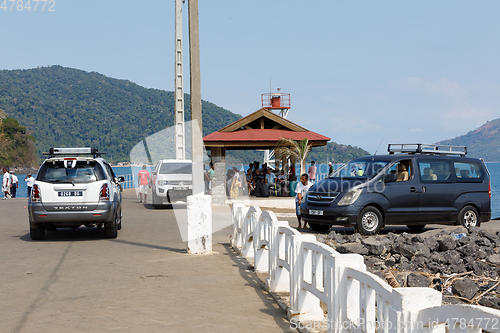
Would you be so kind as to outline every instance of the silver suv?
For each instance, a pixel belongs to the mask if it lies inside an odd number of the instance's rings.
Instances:
[[[154,208],[160,208],[164,201],[170,202],[180,200],[186,200],[187,196],[192,194],[192,160],[185,160],[166,159],[158,161],[153,172],[152,183],[153,204]]]
[[[96,148],[50,148],[49,158],[44,161],[39,170],[29,198],[28,206],[30,230],[30,235],[33,240],[43,240],[46,231],[54,231],[59,227],[70,227],[75,229],[83,225],[87,227],[104,226],[105,238],[116,238],[118,233],[122,226],[121,205],[122,195],[119,183],[124,181],[123,177],[116,177],[110,165],[101,157]]]

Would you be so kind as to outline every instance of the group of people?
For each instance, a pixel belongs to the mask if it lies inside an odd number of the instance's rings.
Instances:
[[[4,200],[12,198],[16,198],[17,192],[18,187],[19,189],[19,181],[17,176],[13,172],[9,172],[9,168],[4,166],[3,170],[2,187],[2,191],[4,195]],[[24,180],[27,184],[27,195],[29,198],[31,191],[35,181],[35,179],[31,174],[27,174]]]

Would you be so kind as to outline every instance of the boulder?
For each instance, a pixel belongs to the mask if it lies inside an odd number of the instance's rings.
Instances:
[[[443,257],[448,265],[460,265],[463,263],[461,259],[461,256],[457,251],[449,250],[450,251],[442,252]]]
[[[343,239],[342,235],[339,234],[334,231],[332,231],[328,234],[327,239],[329,240],[336,243],[340,244],[344,243],[344,239]]]
[[[452,250],[456,248],[456,238],[453,236],[447,235],[449,236],[444,236],[437,238],[437,241],[439,245],[439,250],[441,251],[445,251]]]
[[[423,243],[425,239],[420,235],[418,234],[414,236],[411,239],[412,242],[415,243]]]
[[[337,246],[336,250],[340,253],[354,253],[364,255],[368,255],[369,251],[360,243],[354,242],[350,242],[352,243],[344,243]]]
[[[486,238],[484,238],[480,237],[475,243],[480,246],[483,247],[492,247],[492,245],[491,241]]]
[[[475,282],[469,279],[463,279],[461,280],[457,280],[453,282],[452,287],[453,294],[462,297],[469,299],[469,300],[472,299],[479,290],[479,288]]]
[[[401,243],[398,242],[392,245],[392,252],[398,254],[402,255],[408,259],[410,259],[418,253],[419,251],[415,245],[411,244]]]
[[[414,245],[416,249],[415,256],[418,257],[422,257],[426,258],[430,257],[430,249],[425,244],[421,243],[415,243]]]
[[[486,253],[481,247],[474,243],[470,243],[468,244],[460,247],[455,250],[459,252],[463,255],[466,256],[470,256],[475,258],[482,259],[486,258],[487,254]]]
[[[421,274],[412,273],[408,275],[407,280],[407,286],[410,287],[429,287],[430,283],[429,279]]]
[[[483,306],[484,306],[496,309],[500,309],[500,298],[492,296],[482,296],[478,303]]]
[[[423,244],[425,244],[432,252],[440,250],[439,249],[439,244],[436,239],[438,239],[435,237],[429,237],[424,240]]]
[[[360,243],[360,241],[362,237],[360,233],[355,233],[351,235],[348,235],[346,240],[348,243],[352,243],[357,242],[355,243]]]
[[[490,255],[485,258],[486,260],[486,262],[496,265],[500,265],[500,254],[494,254]]]
[[[373,238],[366,238],[361,240],[361,244],[363,244],[370,253],[378,256],[387,251],[384,243],[381,241],[377,240]]]

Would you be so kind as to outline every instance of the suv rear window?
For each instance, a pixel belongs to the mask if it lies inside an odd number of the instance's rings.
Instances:
[[[90,183],[106,179],[104,172],[100,164],[95,161],[76,161],[74,168],[66,168],[64,165],[64,161],[49,161],[44,163],[37,176],[37,180],[39,181],[51,183]]]
[[[162,163],[160,167],[159,173],[162,174],[191,174],[192,172],[192,164],[188,163]]]

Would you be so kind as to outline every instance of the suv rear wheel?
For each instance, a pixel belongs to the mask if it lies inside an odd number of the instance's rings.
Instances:
[[[376,234],[381,228],[383,224],[382,216],[379,210],[374,207],[368,206],[362,210],[358,217],[356,228],[360,233],[368,235]]]
[[[119,212],[117,210],[115,213],[114,222],[112,226],[105,225],[105,237],[108,238],[116,238],[118,234],[118,225],[120,222],[120,220],[118,216]]]
[[[45,231],[45,227],[42,225],[38,225],[34,228],[31,228],[30,226],[30,236],[32,240],[42,240],[44,239]]]
[[[479,215],[476,209],[472,206],[468,205],[468,206],[463,207],[458,216],[458,223],[463,226],[467,228],[474,227],[472,226],[478,227],[480,226],[480,222]]]

